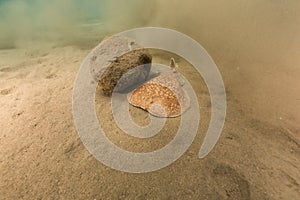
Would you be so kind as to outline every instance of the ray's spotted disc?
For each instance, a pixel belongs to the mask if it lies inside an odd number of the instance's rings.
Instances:
[[[190,106],[190,101],[189,97],[186,92],[182,87],[184,83],[180,77],[180,74],[176,70],[176,63],[172,57],[170,66],[174,72],[166,73],[154,78],[139,87],[132,92],[128,96],[128,100],[131,105],[141,108],[147,111],[151,114],[158,117],[177,117],[183,114]]]

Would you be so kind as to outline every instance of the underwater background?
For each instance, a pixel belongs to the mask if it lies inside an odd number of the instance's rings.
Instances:
[[[0,199],[267,199],[299,199],[300,193],[300,78],[300,1],[290,0],[127,0],[0,0],[0,178]],[[156,26],[174,29],[190,36],[202,45],[217,65],[225,85],[227,101],[227,112],[225,125],[220,139],[211,153],[204,159],[198,159],[198,153],[210,121],[211,111],[210,95],[202,78],[185,59],[166,51],[151,51],[153,62],[169,65],[170,57],[174,57],[179,66],[178,69],[192,85],[199,100],[201,118],[197,135],[193,143],[184,155],[171,165],[158,171],[144,174],[131,174],[119,172],[104,165],[92,156],[83,145],[76,130],[72,113],[72,99],[74,83],[83,60],[105,37],[124,30],[146,26]],[[176,126],[181,120],[177,118],[169,121],[162,132],[146,140],[131,137],[123,132],[116,124],[111,116],[110,99],[97,92],[95,100],[95,106],[100,125],[106,129],[108,138],[119,147],[132,152],[149,152],[163,147],[174,138]],[[142,110],[131,112],[134,121],[142,124],[149,121],[146,113]]]
[[[135,0],[128,2],[124,1],[94,0],[87,1],[79,0],[56,0],[50,1],[28,0],[0,0],[0,48],[12,48],[16,46],[27,46],[33,42],[50,42],[71,43],[76,41],[90,42],[96,38],[100,38],[105,34],[111,33],[126,27],[143,25],[147,17],[146,16],[149,9],[142,10],[144,6],[148,7],[153,2],[147,2]]]

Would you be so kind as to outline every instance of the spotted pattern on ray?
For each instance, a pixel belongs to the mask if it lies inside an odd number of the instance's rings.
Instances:
[[[136,89],[128,95],[128,100],[131,105],[141,108],[147,111],[151,114],[158,117],[175,117],[179,116],[185,112],[190,106],[190,100],[186,92],[182,87],[184,83],[180,80],[182,80],[179,74],[175,68],[175,63],[173,59],[171,59],[171,67],[173,70],[173,72],[164,74],[154,78],[149,81]]]

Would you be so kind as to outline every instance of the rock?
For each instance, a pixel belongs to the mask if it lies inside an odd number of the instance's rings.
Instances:
[[[146,81],[149,75],[151,67],[152,57],[147,49],[142,49],[136,42],[131,39],[119,36],[114,36],[107,39],[102,42],[94,49],[92,54],[90,58],[91,69],[91,73],[96,82],[98,80],[98,84],[104,94],[110,96],[113,91],[120,92],[125,92],[129,88],[138,83]]]
[[[118,58],[114,61],[112,63],[102,74],[98,83],[104,94],[111,96],[113,91],[120,92],[125,92],[131,87],[139,83],[146,81],[148,77],[150,71],[151,65],[151,55],[145,50],[134,50]]]

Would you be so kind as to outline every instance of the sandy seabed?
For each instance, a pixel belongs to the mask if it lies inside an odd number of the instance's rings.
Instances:
[[[227,93],[227,116],[224,130],[219,141],[212,152],[202,160],[198,159],[198,153],[208,126],[210,115],[210,98],[206,87],[202,79],[186,61],[176,57],[182,74],[191,82],[200,102],[201,116],[200,128],[194,142],[181,158],[169,166],[154,172],[142,174],[130,174],[114,170],[104,165],[93,157],[82,144],[74,125],[72,114],[72,91],[75,78],[81,63],[91,49],[80,49],[76,45],[35,50],[20,49],[0,50],[0,125],[0,199],[167,199],[297,199],[300,195],[300,175],[299,98],[300,84],[298,68],[293,64],[280,68],[271,63],[241,63],[237,66],[221,57],[214,57],[223,77]],[[141,139],[132,138],[122,132],[114,123],[108,106],[111,100],[98,92],[96,98],[96,107],[100,122],[112,142],[127,150],[139,152],[147,152],[163,147],[175,136],[168,134],[171,129],[177,130],[178,119],[170,119],[161,133],[146,141]],[[145,112],[131,107],[132,117],[140,124],[149,119]],[[170,55],[162,52],[153,52],[154,61],[165,64],[169,63]]]

